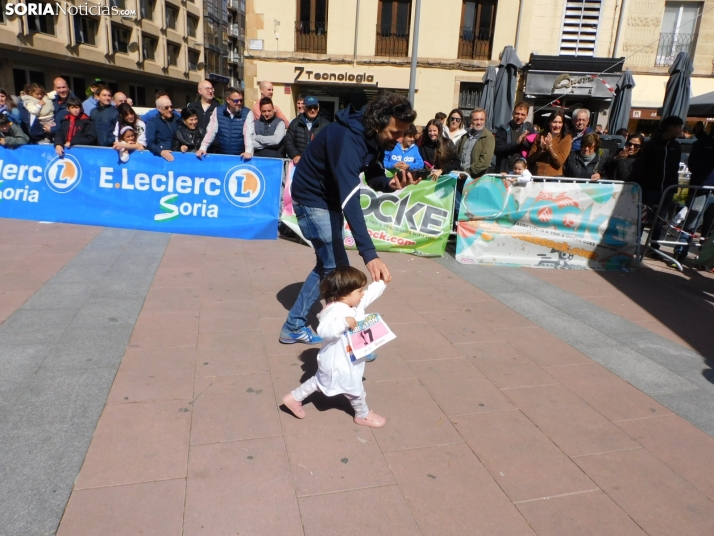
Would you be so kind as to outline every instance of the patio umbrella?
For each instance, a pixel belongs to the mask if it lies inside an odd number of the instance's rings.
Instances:
[[[609,132],[614,134],[619,130],[623,128],[627,129],[629,120],[632,96],[632,90],[636,85],[631,71],[627,69],[622,74],[615,87],[615,95],[610,106],[608,123],[607,127]]]
[[[510,121],[514,107],[517,82],[518,71],[523,65],[512,46],[506,46],[502,53],[495,85],[495,94],[493,119],[491,124],[496,128]]]
[[[686,121],[689,106],[691,78],[694,69],[690,58],[688,52],[680,52],[675,59],[669,70],[670,76],[667,83],[662,110],[660,115],[663,118],[674,115],[679,117]]]
[[[479,102],[479,107],[486,110],[486,129],[493,130],[492,125],[494,106],[494,99],[495,97],[494,88],[497,75],[497,69],[493,66],[489,66],[486,71],[482,79],[484,86]],[[463,128],[470,128],[470,123],[468,123]]]
[[[694,117],[714,117],[714,92],[710,92],[693,98],[690,101],[689,112],[689,116]]]

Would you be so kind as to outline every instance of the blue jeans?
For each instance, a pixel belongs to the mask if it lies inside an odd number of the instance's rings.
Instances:
[[[301,230],[305,238],[312,243],[316,256],[316,266],[308,276],[302,287],[298,297],[289,314],[283,327],[283,331],[296,332],[307,325],[307,317],[312,307],[320,298],[320,282],[333,270],[339,266],[349,266],[349,261],[344,247],[343,236],[343,215],[341,211],[333,211],[325,209],[303,206],[294,202],[293,206]]]

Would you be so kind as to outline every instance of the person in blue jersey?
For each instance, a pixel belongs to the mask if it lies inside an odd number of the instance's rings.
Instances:
[[[344,218],[348,222],[359,252],[373,281],[391,282],[391,276],[385,263],[377,256],[376,249],[368,232],[360,202],[361,172],[370,188],[380,191],[394,191],[416,182],[410,173],[401,171],[391,179],[387,178],[382,164],[385,150],[392,150],[417,116],[406,96],[386,93],[374,98],[364,109],[356,110],[351,106],[340,111],[335,122],[322,129],[307,147],[295,170],[291,190],[294,210],[302,233],[313,245],[316,256],[316,265],[306,279],[281,331],[279,341],[285,344],[301,343],[318,344],[322,341],[307,325],[307,315],[320,296],[320,282],[338,266],[348,266],[349,262],[343,242]]]
[[[402,138],[401,142],[396,145],[394,149],[390,151],[386,151],[383,163],[385,169],[408,170],[416,170],[424,168],[424,162],[419,152],[419,148],[413,143],[417,133],[416,127],[412,124],[408,128]]]

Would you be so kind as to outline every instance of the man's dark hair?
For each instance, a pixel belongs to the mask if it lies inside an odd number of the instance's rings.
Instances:
[[[267,97],[264,97],[260,99],[259,103],[259,107],[263,108],[261,107],[264,105],[269,105],[273,106],[273,102],[271,98]]]
[[[672,127],[684,125],[684,122],[681,117],[672,115],[664,118],[660,123],[659,130],[664,131]]]
[[[2,113],[0,113],[0,126],[3,126],[12,122],[10,120],[9,118],[6,114]]]
[[[417,114],[406,96],[393,93],[385,93],[374,98],[367,104],[362,121],[368,136],[373,136],[388,125],[392,117],[403,122],[412,123],[416,118]]]
[[[68,97],[66,101],[65,105],[68,109],[71,106],[82,107],[82,102],[79,98],[75,97]]]
[[[298,96],[297,100],[303,100],[309,95],[306,93],[300,93]]]
[[[441,112],[437,112],[435,115],[434,119],[442,123],[442,125],[447,117],[447,116],[445,113]]]
[[[368,280],[365,274],[356,268],[349,266],[341,266],[329,273],[321,283],[320,288],[322,296],[327,302],[334,302],[367,285]]]
[[[94,91],[94,95],[97,96],[101,95],[102,91],[106,90],[110,92],[111,94],[111,90],[108,86],[102,85],[98,85]]]
[[[233,87],[229,87],[225,92],[225,95],[228,96],[234,93],[237,93],[241,95],[242,96],[244,95],[243,91],[241,89]]]

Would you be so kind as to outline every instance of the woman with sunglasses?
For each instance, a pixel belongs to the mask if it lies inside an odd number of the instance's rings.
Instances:
[[[562,176],[565,163],[571,151],[572,139],[565,121],[564,111],[558,109],[551,114],[547,128],[535,139],[527,158],[528,166],[534,176]]]
[[[633,181],[633,165],[634,165],[640,150],[644,142],[644,137],[638,133],[632,133],[627,136],[627,141],[624,148],[616,155],[603,164],[605,172],[608,176],[614,180],[629,182]]]
[[[116,123],[114,130],[114,134],[115,140],[113,148],[118,150],[120,149],[143,150],[146,146],[146,126],[133,109],[128,103],[122,103],[116,108],[119,114],[119,118]],[[120,130],[126,126],[130,126],[136,134],[136,142],[130,144],[120,140]]]
[[[460,161],[458,157],[454,143],[443,135],[443,127],[439,121],[432,119],[427,124],[425,128],[426,135],[422,139],[422,144],[419,150],[421,156],[424,162],[425,167],[430,170],[429,179],[436,180],[441,175],[460,169]]]
[[[460,109],[454,109],[449,113],[447,121],[447,133],[452,142],[456,145],[462,136],[466,134],[466,130],[464,127],[464,117]]]

